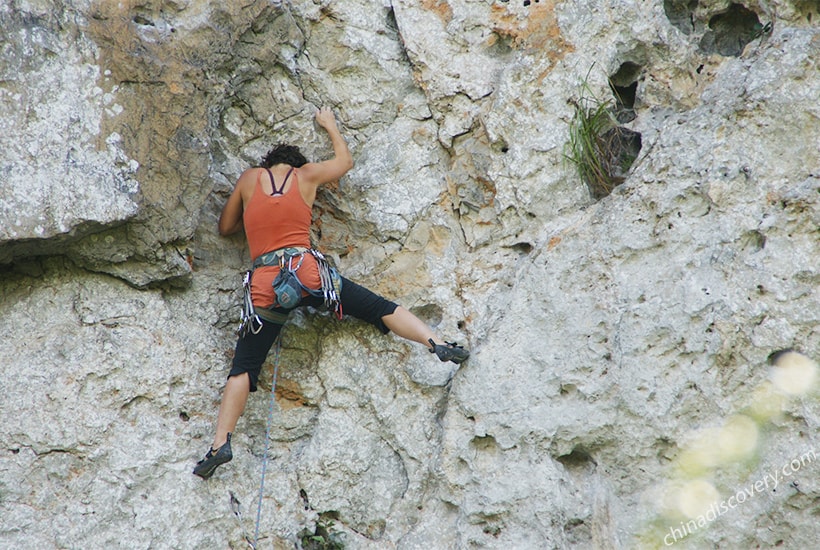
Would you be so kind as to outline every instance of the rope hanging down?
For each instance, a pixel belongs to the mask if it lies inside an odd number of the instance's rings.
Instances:
[[[264,487],[268,458],[270,439],[270,431],[272,422],[275,403],[275,391],[277,382],[281,347],[281,331],[276,340],[274,346],[274,369],[270,397],[269,413],[266,425],[265,444],[262,465],[261,479],[258,500],[257,515],[253,542],[251,547],[256,550],[259,536],[259,529],[261,520],[262,502],[264,491]]]

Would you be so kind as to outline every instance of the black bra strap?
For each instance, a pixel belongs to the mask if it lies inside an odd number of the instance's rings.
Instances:
[[[282,187],[280,191],[284,190],[284,188],[290,176],[294,169],[294,167],[291,167],[289,171],[287,173],[284,179]]]
[[[273,175],[269,168],[264,168],[268,173],[270,178],[272,189],[271,196],[282,195],[285,187],[294,167],[291,167],[285,177],[281,187],[277,189]]]

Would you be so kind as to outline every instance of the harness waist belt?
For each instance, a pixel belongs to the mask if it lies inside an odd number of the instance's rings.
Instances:
[[[310,249],[303,247],[287,247],[264,253],[255,259],[254,260],[252,266],[255,269],[262,266],[281,266],[281,260],[301,255],[307,252]]]

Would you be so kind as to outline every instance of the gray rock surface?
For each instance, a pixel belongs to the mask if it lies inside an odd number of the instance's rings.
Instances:
[[[357,166],[337,184],[320,191],[315,210],[314,243],[336,261],[346,275],[410,308],[445,337],[467,343],[473,355],[461,368],[439,362],[422,348],[350,319],[336,321],[323,312],[298,311],[285,329],[270,430],[271,440],[257,547],[290,549],[326,528],[348,548],[811,548],[820,537],[816,513],[820,496],[818,368],[820,345],[820,31],[817,5],[801,1],[603,2],[425,0],[284,2],[13,0],[0,4],[0,354],[0,548],[244,548],[253,536],[273,373],[272,355],[234,437],[234,460],[205,483],[190,471],[208,447],[235,340],[241,274],[249,262],[243,236],[219,237],[215,222],[237,176],[277,141],[296,142],[311,159],[327,158],[331,146],[312,118],[318,105],[334,107]],[[609,81],[635,95],[626,129],[641,133],[641,151],[622,185],[596,201],[565,157],[569,122],[583,89],[615,103]],[[241,502],[241,519],[232,514],[230,494]]]

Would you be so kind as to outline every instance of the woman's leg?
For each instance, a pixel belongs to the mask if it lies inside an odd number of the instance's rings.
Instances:
[[[400,337],[426,345],[430,351],[435,353],[441,361],[451,361],[458,364],[466,360],[470,354],[464,348],[453,343],[442,343],[428,325],[422,321],[408,310],[398,305],[393,313],[382,317],[381,320],[385,326]]]
[[[432,338],[436,342],[440,341],[427,324],[422,321],[408,310],[390,301],[362,286],[348,279],[343,278],[341,298],[344,314],[359,318],[372,324],[385,334],[391,331],[403,338],[420,343],[430,348],[428,340]]]
[[[461,363],[469,357],[469,352],[462,347],[455,344],[443,342],[432,330],[429,326],[408,310],[343,277],[343,282],[341,299],[344,313],[366,321],[374,325],[385,334],[391,331],[402,338],[425,345],[430,351],[435,353],[441,361],[452,361],[456,363]]]
[[[383,323],[393,332],[400,337],[423,344],[430,348],[429,339],[439,344],[441,341],[429,326],[404,307],[398,306],[392,314],[386,315],[381,318]]]
[[[238,375],[230,376],[227,381],[223,394],[218,414],[216,430],[212,447],[214,449],[218,449],[226,442],[228,433],[233,433],[239,418],[243,414],[247,401],[250,390],[249,374],[246,372]]]
[[[249,393],[255,391],[261,368],[275,340],[281,331],[282,325],[271,322],[265,321],[260,332],[256,334],[250,333],[238,339],[235,350],[233,364],[224,389],[217,419],[217,424],[212,449],[218,449],[227,439],[227,434],[234,432],[238,421],[245,409]]]
[[[237,339],[232,367],[223,392],[217,419],[217,424],[211,449],[196,465],[192,473],[204,479],[209,479],[217,467],[230,461],[233,457],[230,442],[230,438],[246,406],[249,393],[256,391],[261,367],[271,347],[281,330],[281,325],[266,320],[258,333],[249,333]]]

